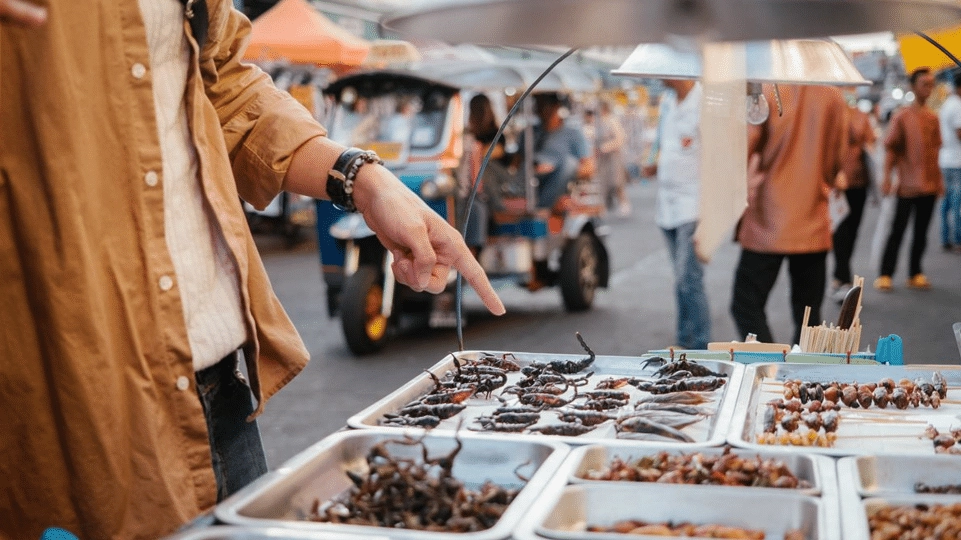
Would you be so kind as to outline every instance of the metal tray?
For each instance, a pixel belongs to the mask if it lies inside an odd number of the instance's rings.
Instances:
[[[688,448],[718,446],[725,443],[736,403],[736,394],[741,383],[744,366],[727,361],[709,360],[696,360],[700,364],[717,372],[726,373],[729,379],[721,388],[709,394],[715,396],[715,401],[703,406],[715,408],[715,415],[701,422],[681,430],[696,440],[692,443],[651,439],[656,443]],[[380,426],[378,422],[385,414],[395,412],[410,402],[422,397],[434,388],[433,380],[425,373],[419,375],[399,389],[348,419],[348,426],[361,429],[370,428],[401,430],[411,429]],[[593,371],[592,382],[580,390],[592,390],[599,380],[610,377],[650,377],[655,368],[642,369],[640,364],[644,359],[637,357],[613,356],[597,356],[595,361],[584,373]],[[498,388],[489,400],[478,395],[466,401],[467,408],[459,414],[442,422],[433,432],[456,430],[462,418],[464,428],[471,426],[475,417],[489,414],[501,404],[495,397],[501,393]],[[549,438],[571,444],[586,444],[617,440],[612,421],[608,422],[589,432],[577,437],[493,432],[477,432],[496,436]],[[528,353],[511,353],[521,366],[530,365],[533,361],[544,362],[582,359],[585,355],[571,355]],[[448,355],[428,370],[442,378],[455,368],[452,355]],[[609,411],[613,413],[632,408],[637,399],[648,394],[628,385],[620,390],[626,391],[632,396],[631,403],[621,409]],[[544,410],[540,425],[558,422],[556,415],[549,410]],[[458,359],[471,360],[479,357],[479,350],[457,353]],[[507,385],[514,384],[523,376],[519,373],[509,373]],[[509,403],[516,401],[511,397]]]
[[[622,540],[628,538],[663,538],[651,536],[585,532],[586,525],[610,525],[620,520],[637,519],[654,522],[686,522],[726,525],[764,530],[770,539],[782,538],[788,530],[801,528],[807,540],[834,540],[840,536],[840,523],[826,510],[837,503],[797,493],[772,493],[726,487],[708,486],[698,487],[663,484],[621,483],[593,483],[568,486],[549,498],[545,497],[534,507],[515,536],[519,540],[532,540],[538,538],[552,538],[562,540]]]
[[[689,450],[667,447],[649,447],[639,448],[635,445],[625,445],[613,442],[604,444],[585,446],[574,449],[562,467],[561,472],[568,475],[568,481],[572,484],[590,484],[597,483],[608,484],[615,481],[592,480],[583,478],[588,471],[607,467],[613,457],[619,457],[627,461],[637,459],[664,451],[676,455],[694,452],[709,456],[723,455],[724,448],[709,448],[694,450]],[[813,496],[820,496],[825,485],[830,485],[828,492],[832,491],[837,482],[834,459],[826,456],[801,454],[772,449],[759,452],[736,449],[732,449],[733,454],[751,458],[759,456],[763,459],[777,459],[784,462],[792,473],[800,479],[808,481],[812,487],[803,489],[789,489],[760,487],[747,489],[757,490],[761,493],[769,491],[795,493]],[[699,485],[677,484],[695,488],[704,487]],[[742,486],[728,486],[738,488]]]
[[[775,447],[803,453],[817,453],[836,456],[887,454],[935,455],[933,443],[923,435],[928,423],[942,431],[959,427],[961,410],[961,366],[933,365],[889,366],[797,364],[787,363],[766,363],[748,366],[742,379],[728,441],[732,445],[761,451]],[[868,410],[842,407],[837,442],[830,448],[762,445],[755,442],[755,435],[761,431],[759,427],[765,403],[775,398],[781,398],[781,385],[784,380],[797,379],[820,382],[875,382],[889,376],[896,381],[902,378],[930,377],[934,371],[941,371],[949,385],[948,394],[939,409],[923,407],[900,410],[890,407],[883,409],[873,407]]]
[[[455,477],[475,489],[488,480],[503,486],[518,487],[522,485],[514,471],[518,470],[531,478],[493,528],[473,533],[428,532],[411,530],[302,521],[315,501],[325,502],[347,490],[352,484],[345,474],[345,470],[364,471],[366,466],[365,456],[372,446],[384,440],[401,438],[397,431],[366,430],[337,433],[321,441],[290,460],[268,478],[247,487],[216,507],[215,514],[218,519],[231,525],[273,527],[311,532],[335,532],[394,539],[426,538],[507,539],[521,517],[560,466],[569,451],[568,446],[546,440],[530,441],[460,434],[463,447],[455,462],[453,472]],[[456,441],[451,433],[428,433],[423,440],[432,456],[441,455],[453,449]],[[395,456],[420,457],[419,447],[393,445],[389,449]]]
[[[877,497],[915,494],[914,487],[916,483],[921,482],[931,486],[961,484],[961,458],[951,455],[913,456],[878,455],[841,458],[838,462],[838,477],[842,485],[848,488],[852,485],[860,497]],[[943,494],[922,494],[926,496],[939,497],[951,496]]]
[[[166,538],[166,540],[359,540],[363,538],[374,540],[386,540],[387,536],[363,536],[341,533],[323,532],[325,533],[297,531],[287,529],[271,528],[254,528],[231,526],[212,526],[206,528],[183,532]]]
[[[847,490],[842,497],[841,506],[843,533],[843,540],[871,540],[868,515],[873,512],[883,507],[890,506],[899,506],[920,504],[935,505],[940,505],[961,503],[961,496],[927,495],[902,495],[890,497],[861,499],[855,490]]]

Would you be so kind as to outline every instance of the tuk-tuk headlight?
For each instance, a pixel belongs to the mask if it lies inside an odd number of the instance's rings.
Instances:
[[[420,191],[421,197],[425,199],[437,199],[446,197],[452,194],[455,188],[455,183],[453,177],[447,173],[439,173],[434,178],[426,180],[421,184]]]

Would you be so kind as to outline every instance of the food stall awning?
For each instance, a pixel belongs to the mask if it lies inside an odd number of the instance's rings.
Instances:
[[[282,0],[252,23],[251,41],[244,58],[250,61],[269,61],[284,60],[294,63],[327,66],[339,71],[361,65],[370,50],[369,42],[350,33],[325,17],[308,4],[306,0]]]
[[[932,44],[917,35],[911,34],[898,35],[898,40],[906,72],[910,73],[920,67],[928,67],[936,71],[943,69],[956,67],[955,63],[946,55]],[[929,36],[955,55],[961,55],[961,26],[937,32],[927,32]]]

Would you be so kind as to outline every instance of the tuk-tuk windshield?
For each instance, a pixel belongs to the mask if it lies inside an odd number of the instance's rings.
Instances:
[[[433,149],[439,142],[443,134],[447,111],[447,98],[439,102],[434,95],[427,105],[419,95],[394,93],[380,96],[358,96],[351,100],[341,100],[336,105],[328,127],[330,138],[344,145],[373,149],[387,161],[402,160],[403,156],[412,151]]]

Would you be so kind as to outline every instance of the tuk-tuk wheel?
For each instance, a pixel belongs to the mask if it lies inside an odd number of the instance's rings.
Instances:
[[[390,320],[381,313],[383,294],[383,281],[377,268],[367,265],[361,265],[356,272],[347,278],[342,292],[340,305],[342,326],[347,344],[354,354],[361,355],[373,353],[383,349],[389,338]]]
[[[600,257],[595,240],[588,233],[582,233],[567,245],[562,253],[559,276],[559,281],[565,308],[569,311],[583,311],[589,309],[592,305],[596,290],[600,282]]]

